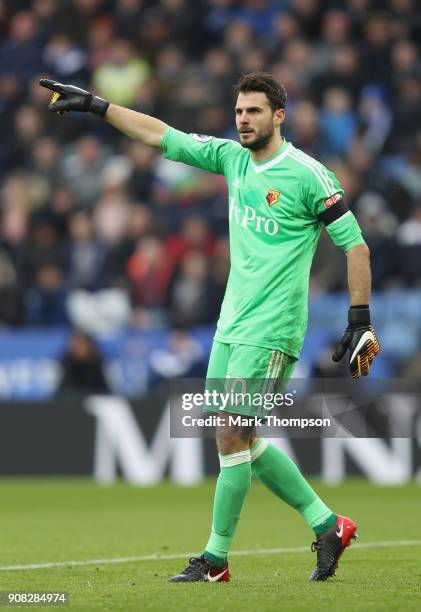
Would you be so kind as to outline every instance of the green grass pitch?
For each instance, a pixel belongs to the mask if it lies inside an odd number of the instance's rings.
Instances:
[[[1,479],[0,484],[1,510],[0,545],[0,591],[67,591],[71,599],[68,609],[81,611],[98,610],[122,611],[161,610],[273,611],[278,610],[421,610],[421,486],[414,484],[401,487],[380,488],[361,480],[349,481],[340,486],[331,488],[316,482],[315,486],[327,503],[338,512],[350,515],[357,521],[360,539],[343,555],[338,576],[323,583],[308,583],[308,577],[314,567],[315,555],[310,552],[312,534],[299,515],[284,505],[255,481],[247,501],[233,547],[234,553],[230,559],[232,581],[227,584],[168,585],[166,579],[186,566],[188,552],[199,552],[207,540],[214,480],[194,488],[179,488],[169,483],[146,489],[131,487],[121,483],[104,489],[84,479]],[[64,564],[40,568],[4,569],[8,567],[60,562]],[[159,555],[152,559],[121,560],[128,557],[143,557]],[[275,553],[276,548],[293,549]],[[85,562],[71,564],[67,561]]]

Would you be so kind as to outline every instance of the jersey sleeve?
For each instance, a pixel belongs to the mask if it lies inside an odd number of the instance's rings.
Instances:
[[[344,192],[334,173],[318,162],[312,161],[307,168],[306,179],[303,184],[305,202],[312,215],[324,224],[329,235],[334,243],[345,251],[364,242],[358,222],[352,212],[348,210],[343,200]]]
[[[363,237],[358,223],[355,217],[351,211],[347,211],[346,213],[325,227],[334,244],[346,251],[353,247],[361,244],[365,244],[365,241]]]
[[[171,127],[169,127],[165,133],[161,145],[164,157],[174,161],[178,161],[218,174],[225,174],[230,160],[241,152],[241,145],[235,141],[197,134],[188,134]]]
[[[322,164],[314,160],[307,162],[305,177],[303,182],[304,200],[306,205],[312,214],[317,218],[327,210],[333,206],[344,197],[344,192],[338,180],[334,174]]]

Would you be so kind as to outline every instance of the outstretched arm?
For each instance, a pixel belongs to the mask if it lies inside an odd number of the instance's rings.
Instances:
[[[49,111],[59,114],[70,111],[83,112],[89,112],[103,118],[112,125],[128,136],[154,147],[159,147],[168,125],[155,118],[123,107],[112,104],[88,91],[72,85],[63,84],[49,79],[40,79],[40,85],[52,91],[49,107]]]
[[[240,144],[227,139],[221,139],[195,134],[188,134],[172,128],[162,121],[154,117],[113,104],[87,91],[73,85],[64,84],[48,79],[40,79],[40,85],[50,90],[52,94],[48,107],[49,111],[58,114],[69,112],[88,112],[102,118],[126,135],[147,145],[161,149],[165,158],[170,160],[177,161],[218,174],[225,174],[228,162],[243,149]]]
[[[150,146],[159,148],[164,134],[169,125],[162,121],[151,116],[112,104],[110,104],[104,116],[105,120],[119,130],[131,138],[140,141],[145,144]]]

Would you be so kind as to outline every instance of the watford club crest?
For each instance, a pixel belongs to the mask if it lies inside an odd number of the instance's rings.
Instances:
[[[267,203],[268,203],[269,207],[271,207],[276,204],[279,200],[279,199],[281,192],[275,189],[269,189],[267,193],[265,198]]]

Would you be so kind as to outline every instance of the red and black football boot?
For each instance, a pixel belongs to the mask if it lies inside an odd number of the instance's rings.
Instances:
[[[229,582],[230,578],[230,574],[227,563],[223,568],[213,564],[203,556],[190,558],[188,566],[179,574],[169,579],[169,583],[188,582]]]
[[[317,541],[312,543],[311,550],[317,553],[317,565],[310,577],[310,581],[323,581],[335,575],[335,571],[338,567],[338,562],[340,557],[346,548],[351,545],[351,540],[358,537],[356,533],[357,525],[349,518],[338,515],[336,525],[317,538]]]

